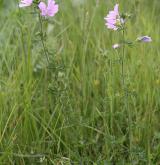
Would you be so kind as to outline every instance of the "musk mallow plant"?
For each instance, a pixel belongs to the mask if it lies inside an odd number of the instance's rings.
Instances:
[[[129,103],[128,96],[133,93],[128,90],[128,84],[126,80],[126,70],[125,72],[126,56],[125,49],[126,45],[133,45],[136,43],[148,43],[152,41],[152,38],[146,35],[142,36],[140,36],[136,39],[135,40],[130,42],[126,41],[126,26],[127,26],[126,22],[129,20],[130,16],[131,15],[125,14],[121,14],[119,11],[119,4],[114,5],[114,9],[110,11],[104,19],[105,19],[105,23],[106,27],[110,30],[119,32],[121,36],[121,42],[117,43],[112,45],[112,48],[116,50],[117,49],[122,49],[122,51],[117,51],[122,53],[118,54],[120,55],[120,59],[121,69],[120,68],[121,76],[121,85],[123,93],[122,95],[123,107],[124,109],[127,113],[128,119],[127,119],[129,127],[129,130],[126,131],[128,136],[129,146],[128,144],[129,150],[129,158],[132,159],[132,123],[133,125],[132,118],[132,113],[129,107]]]
[[[39,31],[40,39],[41,41],[44,54],[46,57],[48,63],[49,65],[49,59],[48,50],[45,43],[46,33],[43,29],[43,23],[47,21],[46,20],[50,17],[56,16],[54,15],[59,11],[59,7],[58,4],[56,4],[55,0],[47,0],[47,4],[46,1],[36,0],[22,0],[19,2],[19,6],[20,8],[31,7],[33,6],[34,10],[34,14],[36,11],[38,18],[40,27],[39,25]]]

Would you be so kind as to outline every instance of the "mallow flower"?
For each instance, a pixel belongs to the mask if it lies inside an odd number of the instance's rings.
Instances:
[[[119,26],[124,23],[124,20],[120,17],[119,10],[119,4],[117,4],[114,6],[114,10],[108,12],[110,13],[104,18],[106,21],[105,25],[106,25],[108,29],[117,30],[118,30]]]
[[[152,42],[152,41],[151,37],[147,36],[141,36],[137,38],[136,41],[143,42]]]
[[[19,4],[20,9],[22,7],[27,7],[32,5],[33,1],[34,0],[21,0]]]
[[[48,4],[47,5],[43,2],[40,2],[38,6],[41,12],[41,15],[45,17],[49,17],[50,16],[51,17],[55,15],[58,11],[58,6],[55,2],[54,0],[48,0]]]

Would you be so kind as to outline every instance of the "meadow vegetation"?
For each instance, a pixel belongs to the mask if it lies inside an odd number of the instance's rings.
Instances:
[[[110,9],[118,2],[114,0],[86,0],[82,1],[74,0],[59,0],[55,1],[59,4],[59,11],[56,16],[44,22],[43,28],[46,32],[46,44],[48,48],[50,62],[48,63],[44,54],[39,35],[39,29],[40,25],[32,8],[18,9],[18,0],[0,0],[0,164],[14,164],[21,165],[25,164],[30,165],[43,164],[68,165],[72,164],[117,165],[160,165],[160,55],[160,23],[159,19],[160,9],[160,0],[124,0],[118,1],[121,12],[126,12],[131,14],[131,19],[127,23],[126,41],[134,40],[141,35],[149,35],[154,40],[150,43],[140,43],[133,46],[126,46],[125,53],[125,64],[124,68],[126,85],[129,90],[128,99],[128,109],[124,108],[123,93],[121,86],[121,66],[119,62],[119,57],[121,53],[122,49],[114,50],[111,45],[121,40],[122,36],[117,32],[113,32],[106,28],[104,18]]]

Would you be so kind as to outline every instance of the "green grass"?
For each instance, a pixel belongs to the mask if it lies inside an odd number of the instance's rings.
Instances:
[[[128,96],[128,109],[124,108],[124,104],[123,93],[121,85],[121,66],[118,60],[122,50],[116,51],[112,49],[112,44],[116,43],[122,39],[118,32],[112,32],[105,27],[103,18],[114,5],[117,2],[113,0],[87,0],[80,5],[74,6],[71,0],[57,0],[60,7],[59,13],[52,19],[44,24],[44,28],[47,32],[47,44],[50,54],[50,62],[49,67],[45,58],[38,33],[40,27],[36,15],[31,14],[32,9],[19,10],[16,6],[16,1],[8,0],[1,0],[0,3],[0,164],[15,164],[19,165],[24,164],[30,165],[41,164],[69,165],[70,164],[91,164],[100,165],[107,164],[116,165],[156,165],[160,164],[160,127],[159,123],[160,115],[160,58],[159,37],[160,31],[159,10],[160,12],[159,0],[120,0],[120,10],[132,14],[132,18],[127,24],[127,40],[134,40],[140,35],[148,35],[153,38],[153,42],[149,44],[138,44],[133,47],[127,47],[125,51],[125,82],[127,87],[130,92]]]

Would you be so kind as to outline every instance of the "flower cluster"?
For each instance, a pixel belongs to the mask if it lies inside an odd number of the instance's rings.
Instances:
[[[126,22],[124,18],[119,14],[119,4],[117,4],[114,6],[114,10],[109,11],[109,14],[104,18],[106,22],[105,24],[107,27],[107,28],[115,31],[118,30],[123,30],[124,32],[125,28],[125,22]],[[141,36],[139,37],[135,40],[139,42],[143,42],[145,43],[150,42],[152,41],[151,37],[147,36]],[[115,49],[120,48],[122,44],[117,44],[119,43],[115,44],[112,46],[114,50]]]
[[[104,18],[106,21],[106,26],[109,28],[107,29],[118,30],[118,28],[122,26],[124,23],[125,22],[123,18],[120,17],[119,10],[119,4],[116,4],[114,8],[114,10],[110,11],[108,15]]]
[[[38,7],[40,11],[42,16],[47,17],[51,17],[55,15],[58,11],[58,6],[55,2],[54,0],[48,0],[48,2],[46,5],[44,2],[40,2],[38,5]],[[27,7],[32,5],[33,4],[33,0],[21,0],[20,4],[19,2],[19,7]]]

